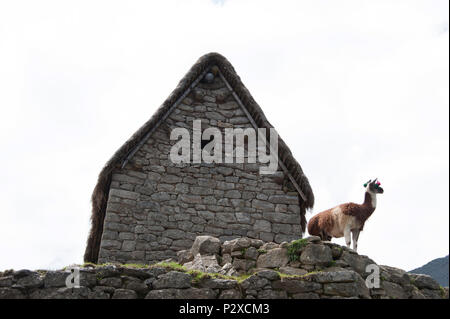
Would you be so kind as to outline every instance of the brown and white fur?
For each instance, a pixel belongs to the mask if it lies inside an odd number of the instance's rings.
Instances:
[[[369,181],[366,187],[365,198],[363,204],[350,203],[342,204],[322,212],[312,217],[308,224],[308,230],[309,234],[321,237],[322,240],[331,240],[332,237],[339,238],[344,236],[347,247],[350,247],[351,241],[351,234],[353,238],[353,249],[357,251],[358,240],[359,234],[363,229],[365,221],[369,218],[376,208],[376,195],[384,192],[375,178],[373,182]]]

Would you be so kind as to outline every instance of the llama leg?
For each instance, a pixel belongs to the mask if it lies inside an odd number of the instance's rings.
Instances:
[[[326,240],[325,237],[326,239],[326,235],[324,231],[322,230],[320,233],[319,237],[320,237],[322,241]]]
[[[322,237],[322,241],[331,241],[331,236],[330,236],[324,231],[323,230]]]
[[[355,229],[353,230],[352,231],[353,248],[353,249],[356,253],[357,250],[359,234],[360,234],[360,230],[359,229]]]
[[[346,246],[350,248],[351,240],[351,236],[350,227],[346,226],[344,229],[344,234],[346,245]]]

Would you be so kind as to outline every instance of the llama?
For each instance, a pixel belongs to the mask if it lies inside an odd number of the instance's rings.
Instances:
[[[357,247],[359,234],[363,229],[365,221],[368,219],[375,210],[376,206],[376,195],[384,192],[383,187],[382,189],[376,178],[374,181],[369,180],[364,186],[366,189],[364,203],[362,204],[350,203],[342,204],[333,208],[324,211],[312,217],[308,224],[308,231],[310,235],[315,235],[321,237],[322,240],[331,240],[332,237],[339,238],[344,236],[347,247],[350,247],[351,241],[351,232],[353,239],[353,250],[357,252]]]

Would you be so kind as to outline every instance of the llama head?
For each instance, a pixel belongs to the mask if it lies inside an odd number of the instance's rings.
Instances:
[[[383,194],[384,192],[383,188],[380,185],[382,184],[378,181],[377,177],[374,181],[370,180],[364,184],[364,186],[368,192],[375,194]]]

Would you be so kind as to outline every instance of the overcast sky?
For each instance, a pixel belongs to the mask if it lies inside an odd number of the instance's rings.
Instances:
[[[81,262],[90,225],[90,196],[101,168],[112,155],[155,111],[199,57],[211,51],[220,52],[231,62],[245,84],[302,166],[315,193],[316,205],[307,217],[346,201],[362,202],[364,195],[363,183],[378,176],[386,192],[378,198],[378,206],[359,237],[359,253],[369,256],[377,262],[409,270],[449,253],[449,60],[448,1],[334,1],[191,0],[177,1],[0,1],[0,270],[11,268],[55,268]],[[344,239],[332,239],[343,245]]]

